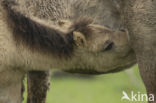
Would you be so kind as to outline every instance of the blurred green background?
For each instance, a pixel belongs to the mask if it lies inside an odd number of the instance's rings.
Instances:
[[[73,76],[68,76],[57,78],[59,77],[52,77],[51,80],[51,84],[49,92],[48,90],[47,103],[148,103],[146,102],[130,102],[127,100],[122,101],[121,99],[123,95],[122,93],[123,91],[127,92],[129,96],[131,95],[131,91],[133,91],[136,93],[140,92],[141,93],[146,93],[145,90],[145,88],[139,74],[138,67],[139,66],[135,66],[130,69],[126,70],[122,72],[110,74],[101,75],[90,77]],[[26,99],[24,101],[23,103],[26,103]],[[26,98],[26,91],[25,93],[25,98]]]

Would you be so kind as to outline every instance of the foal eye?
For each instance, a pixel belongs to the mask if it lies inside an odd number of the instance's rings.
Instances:
[[[106,41],[104,45],[104,48],[100,51],[104,52],[112,49],[114,44],[112,41]]]

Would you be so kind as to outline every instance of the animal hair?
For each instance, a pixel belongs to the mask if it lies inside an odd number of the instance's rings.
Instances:
[[[64,56],[68,57],[71,56],[74,50],[74,47],[75,43],[73,39],[73,32],[76,31],[81,31],[83,32],[85,27],[91,23],[91,20],[89,19],[83,18],[76,20],[70,28],[68,32],[63,32],[63,30],[56,28],[58,27],[52,26],[54,27],[44,25],[31,19],[31,18],[26,16],[13,8],[14,5],[15,7],[15,4],[16,3],[5,0],[2,3],[3,8],[4,10],[3,14],[5,17],[9,28],[12,32],[13,33],[13,37],[17,44],[21,44],[21,43],[28,47],[31,51],[37,51],[47,54],[45,53],[51,54],[49,53],[54,54],[58,56]]]

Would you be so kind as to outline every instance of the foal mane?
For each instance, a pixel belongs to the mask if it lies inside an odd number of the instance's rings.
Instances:
[[[3,8],[3,14],[6,20],[9,30],[12,32],[13,36],[14,39],[17,44],[21,44],[21,43],[32,51],[35,52],[37,51],[45,54],[46,53],[55,55],[60,56],[66,56],[68,57],[72,55],[74,50],[74,47],[75,43],[73,39],[73,32],[76,30],[81,30],[79,31],[85,30],[82,28],[84,28],[91,23],[89,19],[82,19],[76,20],[70,28],[68,32],[63,32],[63,30],[59,29],[55,26],[51,27],[51,26],[44,25],[34,20],[18,11],[14,8],[13,7],[17,5],[15,2],[8,0],[3,0],[1,4]]]

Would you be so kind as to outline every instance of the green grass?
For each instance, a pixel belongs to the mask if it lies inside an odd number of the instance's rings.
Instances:
[[[86,79],[70,78],[70,77],[58,79],[59,78],[52,78],[51,81],[51,86],[49,92],[48,90],[47,103],[147,103],[145,102],[128,102],[127,100],[121,101],[122,93],[123,90],[129,93],[132,91],[136,92],[134,93],[142,92],[140,93],[145,93],[145,88],[143,84],[139,75],[137,66],[136,66],[132,69],[127,71],[129,71],[128,73],[124,71],[124,72],[117,73],[104,75],[96,76],[92,79]],[[130,73],[133,72],[134,70],[134,73]],[[26,103],[25,100],[24,103]],[[26,92],[25,95],[26,97]]]

